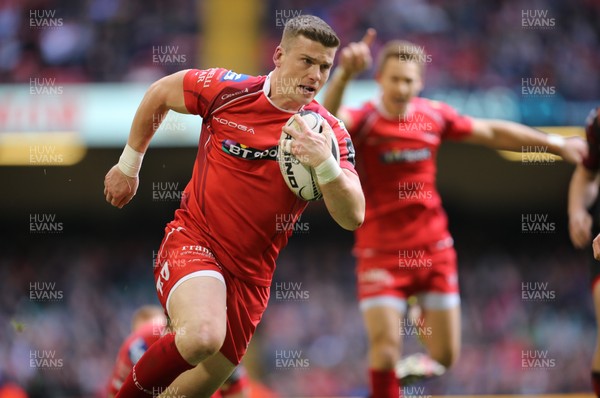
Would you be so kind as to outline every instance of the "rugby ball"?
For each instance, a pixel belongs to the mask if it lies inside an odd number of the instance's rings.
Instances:
[[[293,137],[282,131],[277,152],[277,160],[284,180],[289,189],[300,198],[306,201],[322,200],[322,194],[317,181],[316,173],[312,167],[303,165],[295,156],[291,154],[290,150]],[[318,133],[322,133],[324,120],[322,116],[315,112],[311,111],[302,111],[298,114],[304,119],[311,130]],[[339,164],[340,160],[339,147],[335,134],[332,131],[331,138],[331,144],[332,154]],[[293,116],[287,121],[286,126],[290,126],[299,130]]]

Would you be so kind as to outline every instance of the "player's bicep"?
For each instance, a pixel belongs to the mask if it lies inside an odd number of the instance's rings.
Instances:
[[[492,126],[486,120],[473,118],[472,121],[472,130],[470,135],[466,136],[462,141],[473,144],[486,145],[493,141],[494,137],[494,132]]]
[[[188,70],[183,70],[162,78],[153,84],[152,90],[154,90],[155,94],[159,99],[159,100],[167,109],[186,114],[190,113],[186,107],[184,93],[184,79]]]

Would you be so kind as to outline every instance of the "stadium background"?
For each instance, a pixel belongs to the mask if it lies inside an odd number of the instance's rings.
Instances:
[[[116,162],[124,144],[134,110],[150,81],[182,68],[220,66],[242,73],[263,74],[272,69],[271,57],[286,19],[299,13],[320,15],[338,32],[343,44],[359,39],[370,25],[379,31],[375,51],[388,39],[403,38],[415,41],[429,53],[424,96],[445,100],[461,111],[475,116],[508,118],[535,126],[575,126],[576,134],[600,95],[600,3],[594,0],[560,1],[393,0],[303,1],[216,0],[128,1],[119,0],[59,1],[0,1],[0,204],[2,211],[0,250],[0,383],[16,382],[32,397],[93,397],[104,386],[121,340],[128,332],[130,316],[138,305],[157,302],[151,272],[152,260],[182,190],[190,177],[199,122],[169,115],[145,159],[138,194],[126,208],[117,211],[103,201],[103,175]],[[413,395],[574,392],[589,391],[589,367],[596,332],[589,289],[588,253],[575,252],[567,236],[566,195],[572,167],[546,156],[535,164],[527,150],[510,159],[494,151],[448,142],[439,155],[439,184],[458,251],[463,314],[463,351],[458,364],[448,374],[413,391]],[[251,375],[282,396],[367,396],[365,336],[355,297],[354,264],[350,251],[353,236],[334,225],[320,202],[310,205],[278,263],[270,304],[245,362]],[[355,104],[375,94],[370,71],[352,86],[346,101]],[[521,358],[530,351],[549,358],[552,366],[527,368]],[[303,366],[281,366],[281,357],[297,356]],[[417,340],[410,337],[404,352],[420,350]],[[37,367],[36,357],[55,359]],[[545,299],[524,300],[530,291]]]

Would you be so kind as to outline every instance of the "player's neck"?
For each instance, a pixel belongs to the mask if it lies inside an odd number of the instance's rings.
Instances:
[[[301,110],[304,104],[295,101],[284,94],[283,93],[291,91],[283,89],[279,86],[281,79],[278,78],[277,69],[271,73],[269,84],[270,86],[268,93],[268,97],[270,102],[275,106],[280,109],[292,112],[297,112]]]

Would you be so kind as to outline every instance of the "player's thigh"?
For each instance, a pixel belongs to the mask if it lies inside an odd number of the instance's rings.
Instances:
[[[368,339],[371,344],[389,344],[400,347],[401,342],[400,334],[399,332],[400,320],[403,313],[397,308],[391,305],[379,305],[377,306],[369,307],[362,310],[362,313]]]
[[[422,339],[432,357],[446,365],[452,364],[456,359],[460,351],[461,341],[461,311],[459,303],[449,308],[439,309],[423,308],[423,323],[428,336]]]
[[[208,398],[224,383],[234,370],[235,366],[227,359],[221,353],[217,353],[201,363],[194,368],[183,373],[171,384],[159,398],[171,398],[175,397],[198,398]]]
[[[211,276],[196,276],[182,282],[171,291],[167,305],[167,309],[171,322],[171,326],[176,333],[178,348],[181,340],[206,339],[220,341],[219,346],[223,342],[226,332],[226,287],[223,281]]]

